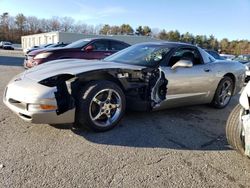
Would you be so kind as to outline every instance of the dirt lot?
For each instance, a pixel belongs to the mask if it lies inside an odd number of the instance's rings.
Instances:
[[[237,104],[238,96],[234,97],[229,106],[222,110],[216,110],[205,105],[180,108],[151,113],[128,112],[119,127],[105,133],[96,133],[84,131],[73,131],[69,125],[52,126],[44,124],[36,125],[24,122],[3,105],[2,98],[4,88],[12,77],[23,70],[22,65],[23,59],[14,54],[5,54],[0,52],[0,170],[0,187],[52,187],[174,187],[250,187],[250,160],[244,158],[228,147],[224,131],[226,120],[233,107]]]

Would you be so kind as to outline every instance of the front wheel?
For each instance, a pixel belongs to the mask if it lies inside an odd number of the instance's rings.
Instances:
[[[229,77],[225,76],[220,82],[216,90],[213,100],[211,104],[213,107],[221,109],[226,107],[229,103],[233,94],[234,85],[233,80]]]
[[[106,131],[111,129],[116,126],[124,115],[126,103],[124,93],[118,85],[113,82],[107,81],[93,81],[88,84],[81,89],[80,90],[76,102],[76,123],[79,127],[86,126],[90,128],[95,131]]]
[[[241,105],[239,103],[233,110],[230,114],[230,115],[227,121],[226,128],[226,136],[229,144],[237,151],[243,155],[244,155],[245,148],[243,132],[243,128],[242,115],[244,115],[245,111]]]

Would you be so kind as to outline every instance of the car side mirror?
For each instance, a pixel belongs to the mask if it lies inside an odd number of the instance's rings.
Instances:
[[[173,70],[174,70],[179,67],[188,68],[194,67],[193,66],[193,62],[189,60],[180,60],[176,62],[171,68]]]
[[[91,45],[87,46],[85,49],[84,47],[84,51],[89,52],[94,50],[94,47]]]

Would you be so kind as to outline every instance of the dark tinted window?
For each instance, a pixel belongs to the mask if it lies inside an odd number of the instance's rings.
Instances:
[[[114,51],[119,51],[129,46],[129,45],[119,42],[115,41],[111,41],[111,50]]]
[[[206,52],[213,56],[215,59],[220,60],[225,60],[225,58],[221,57],[217,52],[210,50],[206,50]]]
[[[109,49],[108,41],[104,40],[99,40],[101,41],[96,41],[91,44],[93,47],[94,48],[93,51],[108,51]]]

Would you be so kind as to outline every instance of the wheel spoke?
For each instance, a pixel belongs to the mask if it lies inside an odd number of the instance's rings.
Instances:
[[[219,98],[222,98],[224,95],[222,92],[219,96]]]
[[[228,97],[228,95],[225,95],[223,101],[227,101],[226,100]]]
[[[122,111],[121,107],[122,103],[121,97],[117,91],[113,89],[108,88],[100,91],[93,97],[89,109],[91,119],[95,125],[102,127],[107,127],[113,124],[120,116]]]
[[[221,96],[219,101],[220,101],[221,104],[224,104],[225,99],[224,96]]]
[[[224,91],[228,91],[228,89],[232,86],[229,84],[225,87]]]
[[[112,94],[113,93],[112,90],[109,90],[108,93],[107,100],[111,100]]]
[[[97,97],[93,98],[93,101],[100,106],[102,102],[98,99],[96,98]]]
[[[101,109],[96,116],[92,118],[95,120],[99,119],[103,114],[101,111]]]

